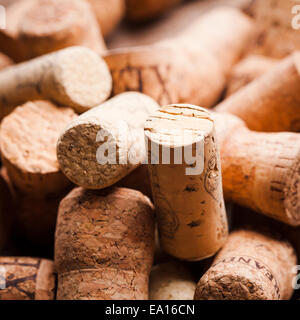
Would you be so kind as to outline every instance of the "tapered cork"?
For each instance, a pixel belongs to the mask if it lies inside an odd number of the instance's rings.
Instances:
[[[105,62],[94,52],[89,49],[82,47],[72,47],[49,54],[34,59],[5,69],[0,72],[0,119],[12,111],[14,107],[26,102],[39,99],[47,99],[59,104],[74,108],[78,112],[83,112],[101,103],[109,97],[111,90],[111,76]]]
[[[70,182],[60,171],[56,156],[56,143],[61,131],[76,116],[72,108],[60,108],[47,101],[27,102],[26,104],[15,109],[11,114],[4,118],[0,126],[0,147],[2,160],[6,167],[9,176],[13,184],[24,193],[33,198],[42,198],[50,194],[59,194],[70,186]]]
[[[300,131],[300,125],[299,107],[300,101],[300,52],[296,52],[288,57],[278,64],[277,64],[269,71],[234,94],[225,100],[217,106],[216,110],[231,113],[243,119],[251,130],[270,132],[279,131]]]
[[[226,95],[227,97],[231,95],[251,82],[267,72],[276,65],[280,61],[277,59],[271,58],[259,55],[249,55],[235,66],[232,71],[230,75],[229,82],[227,86]]]
[[[153,267],[151,272],[150,279],[149,300],[193,300],[194,295],[196,287],[196,283],[189,269],[185,267],[182,263],[173,261],[166,263],[157,265]]]
[[[233,115],[220,113],[214,115],[216,125],[217,135],[220,145],[220,149],[222,164],[222,168],[223,186],[225,199],[232,201],[255,210],[268,216],[294,226],[300,225],[300,183],[300,133],[262,133],[250,131],[242,120]]]
[[[286,300],[291,298],[293,291],[292,282],[294,275],[292,271],[297,262],[297,259],[293,248],[289,243],[281,239],[276,239],[275,237],[247,230],[242,230],[231,233],[226,244],[215,259],[211,268],[206,272],[197,285],[195,296],[195,300]]]
[[[140,93],[134,92],[128,92],[117,96],[97,107],[83,114],[70,123],[62,133],[57,144],[57,157],[61,168],[64,173],[71,181],[80,186],[90,189],[101,189],[110,186],[122,179],[140,165],[146,159],[146,152],[144,144],[143,131],[144,123],[149,115],[155,111],[158,107],[155,101],[149,97]]]
[[[152,97],[161,105],[176,103],[184,103],[188,102],[206,107],[211,107],[216,104],[225,88],[227,73],[240,57],[247,43],[255,34],[254,26],[250,19],[237,10],[228,8],[213,11],[206,16],[198,20],[192,26],[175,38],[171,38],[153,45],[113,50],[107,52],[104,57],[112,74],[113,82],[113,93],[117,94],[126,91],[140,91]]]
[[[38,258],[16,257],[0,257],[0,284],[1,288],[0,293],[0,300],[54,300],[55,296],[55,284],[54,265],[52,261]]]
[[[0,70],[5,68],[13,64],[13,61],[7,56],[0,52]]]
[[[56,231],[55,252],[55,266],[58,273],[58,287],[57,298],[64,300],[107,300],[148,299],[148,280],[153,261],[154,251],[154,217],[153,206],[148,198],[137,191],[123,188],[112,188],[99,191],[92,191],[76,188],[60,204]]]
[[[145,126],[145,136],[148,147],[148,163],[153,196],[157,212],[158,226],[162,248],[169,254],[178,258],[191,261],[204,259],[213,255],[220,249],[226,240],[228,231],[225,207],[223,198],[221,169],[218,144],[215,135],[214,122],[210,114],[203,108],[191,105],[171,105],[162,107],[155,113],[147,119]]]
[[[16,61],[24,61],[44,54],[62,49],[70,46],[81,45],[94,50],[99,53],[105,51],[106,47],[99,29],[96,18],[90,6],[86,1],[80,0],[25,0],[16,2],[7,8],[7,25],[6,29],[0,31],[1,49]]]

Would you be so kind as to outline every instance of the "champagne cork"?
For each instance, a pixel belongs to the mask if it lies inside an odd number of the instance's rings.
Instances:
[[[71,47],[19,64],[3,70],[0,73],[0,119],[11,112],[13,108],[28,101],[43,99],[50,100],[55,103],[74,108],[78,112],[83,112],[97,105],[105,100],[109,97],[111,90],[111,77],[108,69],[104,61],[95,53],[87,48],[79,47]]]
[[[299,200],[300,194],[300,135],[297,133],[263,133],[250,131],[242,120],[230,114],[214,114],[216,125],[217,135],[220,145],[220,149],[222,164],[222,168],[223,186],[225,199],[253,209],[270,217],[291,225],[296,226],[300,225],[300,204]]]
[[[4,118],[0,126],[0,147],[2,159],[12,183],[24,193],[33,198],[42,198],[50,194],[59,194],[69,187],[70,183],[60,170],[56,156],[56,143],[61,131],[76,116],[72,108],[59,108],[47,101],[27,102],[26,104],[15,109],[11,114]]]
[[[146,46],[112,50],[103,55],[112,74],[113,82],[113,95],[128,91],[138,91],[149,95],[161,105],[176,103],[190,103],[207,107],[211,107],[217,103],[225,87],[227,74],[231,67],[240,57],[248,40],[254,36],[254,27],[250,19],[236,9],[227,8],[213,11],[200,19],[187,30],[175,38],[170,38],[165,41]]]
[[[0,30],[0,48],[7,54],[15,60],[19,62],[34,58],[38,56],[68,47],[78,45],[84,46],[94,50],[99,53],[107,49],[99,29],[96,18],[90,6],[86,1],[80,0],[25,0],[16,2],[7,8],[7,25],[6,29]]]
[[[213,265],[202,277],[197,285],[195,296],[195,300],[286,300],[291,298],[293,292],[292,281],[294,275],[292,271],[297,262],[297,260],[294,250],[289,243],[283,240],[267,235],[248,230],[241,230],[231,233],[226,244],[214,260]]]
[[[271,70],[243,88],[218,105],[216,111],[229,112],[243,119],[251,130],[270,132],[283,131],[300,131],[300,125],[299,106],[300,102],[300,52],[296,52],[281,62],[275,65]]]
[[[150,275],[150,279],[149,300],[193,300],[194,295],[196,287],[196,282],[195,282],[191,273],[183,264],[178,262],[173,261],[166,263],[157,265],[153,267]]]
[[[5,68],[13,64],[13,61],[8,57],[2,53],[0,51],[0,70]]]
[[[237,91],[261,76],[267,72],[277,64],[279,63],[279,60],[259,55],[249,55],[235,66],[232,71],[229,80],[227,87],[226,94],[227,97],[231,95]]]
[[[149,276],[153,261],[154,251],[154,217],[153,206],[148,198],[137,191],[123,188],[112,188],[99,191],[90,191],[78,188],[72,191],[60,204],[56,231],[55,252],[55,266],[58,273],[58,286],[57,299],[62,300],[141,300],[148,299],[148,286]]]
[[[215,135],[214,122],[210,114],[203,108],[191,105],[171,105],[162,107],[155,113],[147,119],[145,126],[145,136],[148,147],[148,163],[154,201],[156,206],[161,245],[166,253],[184,260],[195,261],[210,257],[220,249],[226,240],[228,231],[226,214],[223,196],[221,170],[218,146]]]
[[[54,300],[55,296],[55,283],[54,266],[52,261],[38,258],[20,257],[0,257],[0,284],[1,288],[0,293],[0,300]]]
[[[97,107],[83,114],[70,123],[62,133],[57,144],[57,157],[61,168],[65,175],[74,183],[85,188],[92,189],[101,189],[112,185],[122,179],[140,165],[146,159],[146,153],[144,143],[143,131],[144,123],[149,115],[155,111],[158,107],[155,101],[149,97],[140,93],[134,92],[128,92],[117,96]]]

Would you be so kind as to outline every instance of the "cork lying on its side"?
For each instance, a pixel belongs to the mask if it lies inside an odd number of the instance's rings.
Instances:
[[[51,52],[75,45],[81,45],[89,48],[101,53],[105,51],[106,47],[98,26],[96,18],[89,4],[82,0],[23,0],[11,5],[7,8],[7,25],[6,29],[0,30],[0,49],[16,61],[24,61]]]
[[[228,230],[226,214],[222,190],[222,182],[219,149],[215,135],[214,121],[209,113],[203,108],[190,105],[170,105],[162,107],[155,113],[147,119],[145,126],[145,135],[148,148],[148,159],[153,198],[156,206],[161,246],[167,253],[178,258],[191,261],[200,260],[214,255],[222,246],[226,240]]]
[[[147,96],[136,92],[128,92],[117,96],[97,107],[83,114],[70,123],[68,127],[62,132],[57,144],[57,157],[61,168],[64,173],[71,181],[80,186],[90,189],[101,189],[110,186],[122,179],[140,165],[146,156],[143,133],[143,129],[144,123],[148,116],[156,110],[158,106],[154,100]]]
[[[13,61],[8,57],[2,53],[0,51],[0,70],[12,65],[13,65]]]
[[[149,299],[152,300],[193,300],[194,295],[196,287],[196,283],[193,278],[192,274],[190,272],[182,263],[173,261],[166,263],[157,265],[153,267],[150,276]]]
[[[13,184],[24,193],[33,198],[41,198],[51,194],[59,194],[71,185],[61,171],[60,171],[56,156],[56,143],[61,131],[76,116],[72,108],[60,108],[47,101],[27,102],[26,104],[15,109],[11,114],[4,118],[0,126],[0,150],[3,163],[7,169],[8,174]]]
[[[297,264],[297,259],[294,250],[288,242],[271,236],[247,230],[242,230],[231,233],[226,244],[215,259],[212,267],[206,272],[197,285],[195,296],[195,300],[286,300],[291,298],[293,291],[292,282],[294,275],[291,269]]]
[[[148,281],[154,255],[154,209],[149,199],[137,191],[123,188],[111,188],[99,191],[92,191],[76,188],[60,204],[56,231],[55,252],[55,267],[58,274],[58,286],[57,299],[68,300],[83,300],[87,299],[106,300],[148,299]]]
[[[1,275],[0,280],[0,300],[54,300],[55,296],[55,284],[54,265],[52,261],[38,258],[16,257],[0,257],[0,271]]]
[[[281,62],[277,64],[266,73],[237,92],[218,105],[216,109],[218,111],[228,112],[236,115],[244,120],[249,128],[253,130],[269,132],[280,131],[300,131],[300,114],[299,110],[300,102],[300,52],[296,52]]]
[[[71,47],[22,63],[0,71],[0,120],[17,106],[28,101],[40,99],[47,99],[59,104],[74,108],[78,112],[83,112],[101,103],[109,97],[111,90],[111,76],[106,64],[101,57],[91,50],[83,47]]]

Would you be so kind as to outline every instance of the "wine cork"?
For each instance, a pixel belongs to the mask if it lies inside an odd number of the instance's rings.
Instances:
[[[88,0],[92,7],[97,18],[99,24],[101,28],[102,33],[104,37],[108,37],[116,28],[120,22],[124,15],[125,11],[125,0]]]
[[[126,0],[126,15],[127,19],[133,22],[143,22],[148,21],[157,17],[174,7],[178,4],[184,0],[166,0],[162,1],[158,0]]]
[[[149,300],[193,300],[194,295],[196,287],[196,282],[195,282],[191,273],[183,264],[178,262],[173,261],[166,263],[157,265],[153,267],[150,275],[150,279]]]
[[[261,76],[267,72],[277,64],[280,60],[259,55],[249,55],[235,66],[232,71],[229,80],[226,91],[226,95],[227,97],[233,94],[237,91]]]
[[[0,52],[0,70],[5,68],[13,64],[13,61],[7,56]]]
[[[212,267],[206,272],[197,285],[195,296],[195,300],[286,300],[291,298],[293,292],[292,281],[294,275],[291,271],[297,262],[297,260],[294,250],[289,243],[283,240],[267,235],[248,230],[240,230],[230,234],[226,244],[215,259]]]
[[[78,112],[83,112],[101,103],[109,97],[111,90],[111,77],[108,69],[104,61],[95,53],[87,48],[79,47],[71,47],[19,64],[3,70],[0,73],[0,119],[11,112],[14,107],[29,101],[41,99],[51,100],[55,103],[74,108]]]
[[[113,95],[128,91],[138,91],[149,95],[161,105],[187,102],[205,107],[211,107],[217,103],[225,87],[227,74],[231,67],[240,57],[248,40],[254,36],[254,27],[250,19],[235,9],[228,8],[213,11],[203,18],[202,17],[186,31],[181,33],[178,37],[169,39],[152,45],[112,50],[105,53],[103,57],[107,63],[112,74],[113,82]],[[219,33],[216,29],[224,31]]]
[[[78,188],[72,191],[60,204],[56,231],[55,252],[55,266],[58,273],[58,287],[57,298],[64,300],[86,300],[90,299],[103,300],[139,300],[148,299],[148,286],[149,276],[153,261],[154,251],[154,217],[153,206],[148,198],[137,191],[123,188],[112,188],[99,191],[90,191]]]
[[[299,203],[300,191],[299,177],[300,171],[300,135],[297,133],[263,133],[250,131],[242,120],[230,114],[214,114],[216,125],[217,136],[220,144],[220,149],[222,165],[223,186],[225,199],[253,209],[270,217],[294,226],[300,225],[300,201]]]
[[[227,220],[222,191],[222,182],[219,150],[215,135],[214,122],[210,114],[203,108],[190,105],[171,105],[162,107],[155,113],[147,119],[145,126],[146,145],[148,145],[148,163],[154,201],[156,206],[161,246],[167,253],[180,259],[193,261],[203,259],[212,256],[222,247],[227,237]]]
[[[20,257],[0,257],[0,284],[1,288],[0,293],[0,300],[54,300],[55,296],[55,283],[54,266],[52,261],[38,258]]]
[[[147,96],[136,92],[128,92],[117,96],[97,107],[83,114],[70,123],[62,133],[57,144],[57,157],[61,168],[64,173],[71,181],[80,186],[90,189],[101,189],[110,186],[122,179],[140,165],[146,159],[146,153],[144,144],[143,129],[144,123],[148,116],[156,110],[158,106],[154,100]]]
[[[33,198],[42,198],[50,194],[54,195],[59,194],[69,187],[70,183],[60,170],[57,160],[56,153],[56,144],[61,130],[76,116],[72,108],[59,108],[47,101],[36,101],[34,102],[29,102],[15,109],[11,114],[4,118],[0,126],[0,147],[2,160],[7,170],[9,176],[13,184],[24,193]]]
[[[218,105],[216,111],[229,112],[243,119],[251,130],[270,132],[283,131],[300,131],[300,119],[298,111],[300,102],[300,52],[296,52],[275,66],[268,72],[243,88]]]
[[[0,32],[1,49],[16,61],[24,61],[48,53],[72,46],[79,45],[87,47],[101,53],[107,49],[98,26],[96,18],[90,6],[86,1],[80,0],[25,0],[16,2],[7,8],[7,27]]]

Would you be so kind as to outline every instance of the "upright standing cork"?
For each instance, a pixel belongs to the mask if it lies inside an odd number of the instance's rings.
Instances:
[[[271,236],[247,230],[242,230],[231,233],[226,244],[215,259],[212,266],[199,281],[195,294],[195,300],[286,300],[291,298],[293,292],[292,281],[294,275],[292,269],[297,264],[297,259],[294,250],[288,242]]]
[[[105,62],[95,53],[89,49],[81,47],[71,47],[22,63],[0,71],[0,119],[12,111],[14,107],[26,102],[39,99],[47,99],[59,104],[74,108],[77,112],[83,112],[97,105],[105,100],[109,97],[111,90],[111,76]]]
[[[38,258],[16,257],[0,257],[0,300],[54,300],[55,296],[55,283],[54,266],[52,261]]]
[[[112,188],[99,191],[90,191],[78,188],[72,191],[60,204],[56,233],[55,252],[55,266],[58,273],[58,287],[57,298],[65,300],[131,300],[148,299],[148,281],[154,255],[154,217],[153,206],[148,198],[137,191],[123,188]]]
[[[7,56],[0,52],[0,70],[5,68],[13,64],[13,61]]]
[[[11,5],[7,9],[7,25],[6,29],[0,30],[0,48],[16,61],[24,61],[44,54],[62,49],[70,46],[81,45],[94,50],[99,53],[103,52],[106,48],[98,26],[96,18],[90,6],[86,1],[82,0],[23,0]]]
[[[216,110],[231,113],[236,115],[244,120],[249,128],[253,130],[270,132],[279,131],[300,131],[300,115],[299,111],[300,99],[300,52],[296,52],[288,57],[278,64],[277,64],[268,72],[243,88],[217,106]]]
[[[230,114],[215,114],[214,116],[218,140],[220,144],[220,151],[222,163],[222,171],[224,195],[226,199],[251,208],[259,212],[288,224],[296,226],[300,224],[300,134],[283,132],[279,133],[262,133],[250,131],[242,120]]]
[[[214,121],[209,113],[203,108],[191,105],[170,105],[162,107],[155,113],[147,119],[145,126],[146,145],[148,145],[148,163],[154,201],[156,206],[161,246],[167,253],[178,258],[191,261],[204,259],[215,254],[225,242],[227,237],[227,221],[225,207],[223,198],[221,170],[219,150],[215,135]]]
[[[71,181],[80,186],[91,189],[101,189],[114,184],[123,178],[139,166],[146,157],[143,134],[143,126],[148,116],[156,110],[158,106],[154,100],[147,96],[136,92],[128,92],[117,96],[97,107],[83,114],[70,123],[62,133],[57,144],[57,157],[61,168],[64,173]]]

